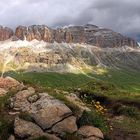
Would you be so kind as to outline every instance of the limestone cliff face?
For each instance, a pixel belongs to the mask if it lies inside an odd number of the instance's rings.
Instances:
[[[0,41],[3,41],[8,39],[12,37],[14,33],[13,33],[12,29],[8,28],[9,27],[4,27],[0,26]]]
[[[105,48],[106,47],[119,47],[127,45],[127,46],[136,47],[137,45],[136,41],[130,38],[124,36],[109,29],[106,29],[100,28],[94,25],[86,24],[88,25],[80,26],[72,26],[63,28],[59,28],[55,30],[43,25],[36,25],[28,27],[29,28],[20,26],[16,29],[16,31],[15,35],[20,39],[24,39],[26,36],[26,39],[30,41],[34,39],[41,40],[43,40],[47,42],[53,42],[55,41],[59,43],[63,42],[70,43],[85,43]]]
[[[109,29],[99,28],[98,26],[87,24],[88,25],[80,26],[71,26],[63,28],[53,29],[50,28],[45,25],[33,25],[28,27],[22,26],[17,27],[15,33],[10,29],[6,27],[0,27],[0,39],[1,41],[4,40],[11,38],[13,36],[17,38],[18,39],[22,40],[26,39],[26,40],[30,41],[35,39],[40,41],[41,40],[52,43],[54,42],[63,43],[61,42],[72,43],[84,43],[96,46],[103,48],[110,47],[121,47],[126,45],[131,47],[135,47],[138,45],[136,41],[130,38],[124,36]]]
[[[24,40],[25,39],[29,41],[33,40],[35,39],[40,41],[43,40],[47,42],[52,42],[53,40],[53,30],[44,25],[33,25],[28,27],[22,26],[20,26],[16,28],[15,35],[18,39]]]
[[[100,47],[104,48],[107,47],[118,47],[125,46],[125,45],[133,47],[137,46],[137,42],[132,39],[124,36],[109,29],[103,29],[93,25],[88,25],[90,24],[83,26],[74,26],[56,30],[55,40],[59,42],[63,42],[62,41],[69,43],[85,43]]]

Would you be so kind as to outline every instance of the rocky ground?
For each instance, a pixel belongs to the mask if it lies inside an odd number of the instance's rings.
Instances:
[[[72,44],[60,43],[62,44],[56,43],[46,43],[42,41],[41,42],[36,40],[35,40],[31,42],[25,41],[14,41],[16,42],[7,41],[0,44],[0,70],[3,71],[14,71],[37,72],[48,72],[71,73],[100,73],[102,69],[110,68],[117,69],[125,69],[139,71],[140,69],[140,49],[138,48],[131,48],[127,46],[115,48],[99,48],[95,46],[88,45],[82,44]]]
[[[132,122],[129,124],[126,120],[131,121],[126,116],[121,114],[117,114],[119,103],[123,108],[123,102],[112,102],[108,100],[108,104],[106,104],[106,99],[93,97],[96,100],[92,100],[92,96],[85,92],[81,92],[81,89],[78,89],[72,92],[58,89],[49,90],[43,89],[37,86],[31,87],[31,85],[25,85],[10,77],[6,77],[4,78],[0,78],[0,123],[1,121],[0,130],[0,140],[24,140],[28,139],[33,140],[125,140],[139,140],[139,135],[136,129],[140,129],[134,124],[137,123],[133,118],[135,114],[129,109],[129,115],[133,115],[132,118]],[[131,126],[130,129],[128,125],[134,125],[133,131]],[[109,110],[111,107],[114,111],[114,113]]]
[[[50,140],[58,140],[65,139],[66,135],[70,134],[74,137],[70,139],[96,140],[100,140],[104,138],[104,136],[101,130],[100,129],[93,126],[88,125],[84,125],[79,128],[77,125],[77,120],[78,120],[77,116],[74,116],[74,114],[70,108],[63,102],[57,99],[45,92],[40,93],[36,91],[33,87],[29,87],[22,84],[10,77],[5,77],[7,78],[1,78],[0,81],[0,95],[1,97],[5,96],[9,92],[14,90],[14,94],[10,97],[9,98],[9,109],[7,113],[13,121],[13,133],[11,133],[8,139],[9,140],[13,140],[18,139],[16,140],[31,139],[39,138],[43,137]],[[90,109],[84,105],[80,99],[76,96],[76,95],[72,94],[66,96],[69,101],[73,102],[78,105],[82,113],[85,109],[86,110],[90,111]],[[1,137],[1,139],[5,139],[6,138]]]

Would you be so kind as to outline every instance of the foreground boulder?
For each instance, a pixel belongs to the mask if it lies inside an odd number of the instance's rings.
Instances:
[[[85,105],[82,101],[76,94],[72,93],[67,93],[69,94],[65,94],[67,95],[65,96],[69,102],[71,102],[75,105],[79,107],[81,111],[81,114],[78,115],[82,115],[83,111],[91,111],[91,109]]]
[[[67,133],[71,133],[71,134],[77,131],[77,126],[75,122],[76,122],[76,117],[72,116],[71,116],[67,118],[62,121],[57,123],[57,124],[52,127],[52,132],[53,132],[62,136],[66,134]]]
[[[54,98],[46,93],[43,93],[35,94],[33,90],[26,89],[28,90],[24,90],[17,93],[13,100],[14,100],[14,108],[21,110],[21,111],[29,113],[39,126],[45,129],[51,128],[54,124],[72,115],[72,111],[64,104],[60,101]],[[36,100],[36,102],[30,102],[34,100],[33,98],[32,100],[33,96],[35,99],[36,95],[38,97]]]
[[[97,128],[92,126],[82,126],[80,129],[79,127],[78,134],[79,135],[81,136],[83,140],[102,140],[104,138],[103,134],[100,129]]]
[[[37,124],[41,126],[43,129],[47,129],[50,128],[56,123],[63,120],[64,119],[72,115],[72,111],[64,104],[60,101],[56,99],[55,99],[51,96],[50,96],[46,93],[40,93],[39,95],[41,96],[39,100],[33,104],[32,103],[31,108],[33,109],[28,111],[32,114],[33,119],[35,120]]]
[[[23,89],[23,85],[18,81],[13,78],[8,76],[8,77],[3,78],[2,76],[0,79],[0,88],[3,88],[8,90],[12,89],[16,89],[17,91],[17,89],[22,90]]]
[[[1,97],[5,96],[8,92],[8,91],[2,88],[0,88],[0,97]]]
[[[14,135],[10,135],[8,139],[9,140],[15,140],[15,136]]]
[[[22,138],[24,138],[34,136],[42,136],[43,134],[43,132],[40,127],[31,122],[26,121],[18,118],[16,118],[15,121],[14,126],[14,130],[15,134]]]
[[[103,138],[103,134],[100,129],[97,128],[92,126],[83,126],[78,130],[76,122],[76,117],[74,116],[72,111],[61,101],[51,96],[47,93],[36,93],[35,89],[31,87],[29,87],[25,90],[19,91],[12,99],[11,97],[11,102],[13,111],[17,111],[17,110],[22,113],[20,115],[16,114],[17,117],[15,118],[14,127],[14,131],[15,137],[23,139],[28,138],[26,139],[38,138],[44,136],[48,138],[50,140],[60,140],[66,136],[66,134],[78,134],[78,135],[81,139],[82,140],[102,140]]]
[[[23,120],[17,117],[15,120],[14,127],[14,131],[17,136],[21,138],[30,138],[28,139],[38,138],[42,136],[44,136],[48,138],[50,140],[60,140],[59,138],[54,135],[46,133],[44,133],[42,129],[40,127],[33,123],[28,121]],[[12,136],[11,138],[13,138]]]
[[[71,110],[62,102],[49,95],[46,93],[40,93],[36,94],[33,88],[29,88],[26,90],[24,90],[17,93],[14,98],[11,99],[12,102],[10,103],[13,105],[13,109],[17,111],[17,110],[20,111],[25,112],[34,120],[37,125],[41,127],[44,131],[47,130],[47,131],[55,133],[59,135],[63,135],[66,133],[73,133],[77,131],[76,118],[71,114],[73,114]]]
[[[28,88],[28,89],[21,91],[20,91],[16,94],[14,98],[11,99],[11,107],[15,109],[13,110],[23,111],[23,112],[28,110],[29,112],[30,108],[30,104],[27,99],[27,97],[35,93],[35,92],[33,88]]]

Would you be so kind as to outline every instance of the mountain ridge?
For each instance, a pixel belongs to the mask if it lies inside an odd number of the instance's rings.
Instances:
[[[56,42],[60,43],[64,42],[69,43],[83,43],[92,45],[103,48],[110,47],[110,48],[115,47],[129,46],[134,48],[138,46],[138,43],[133,39],[125,36],[110,29],[102,28],[99,27],[95,25],[87,24],[86,25],[80,26],[67,26],[55,29],[53,29],[45,25],[32,25],[28,27],[19,25],[14,32],[11,28],[0,26],[0,41],[4,41],[8,39],[12,38],[13,41],[18,40],[24,40],[31,41],[35,39],[40,41],[43,40],[43,41],[51,43]]]

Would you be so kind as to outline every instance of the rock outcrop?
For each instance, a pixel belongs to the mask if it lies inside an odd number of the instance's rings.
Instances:
[[[128,37],[126,37],[120,34],[109,29],[101,28],[100,28],[97,26],[89,24],[82,26],[72,26],[64,27],[56,29],[49,28],[48,26],[44,25],[33,25],[28,27],[22,26],[18,26],[15,31],[15,33],[9,28],[0,26],[0,41],[3,41],[13,37],[13,40],[18,40],[16,39],[31,41],[35,39],[40,41],[43,40],[43,41],[51,43],[56,42],[60,43],[64,42],[69,43],[84,43],[92,45],[103,48],[110,47],[121,47],[126,45],[131,47],[135,47],[138,46],[137,42],[134,40]]]
[[[0,41],[3,41],[8,39],[12,37],[14,34],[13,30],[7,27],[0,26]]]
[[[17,117],[15,120],[14,125],[14,130],[15,134],[22,138],[24,138],[34,136],[38,137],[43,135],[43,132],[41,128],[35,124],[34,123],[23,120]]]
[[[66,133],[70,133],[71,134],[77,131],[77,126],[75,122],[76,122],[76,117],[72,116],[68,117],[65,119],[59,122],[55,125],[52,127],[52,132],[56,133],[57,134],[62,136],[66,134]]]
[[[22,40],[26,38],[29,41],[34,40],[32,39],[43,40],[51,43],[55,41],[59,43],[63,42],[70,43],[83,43],[90,44],[96,46],[105,48],[106,47],[119,47],[127,45],[127,46],[136,47],[137,45],[137,44],[133,39],[129,38],[126,37],[109,29],[107,29],[99,28],[98,26],[87,24],[88,25],[80,26],[72,26],[63,28],[59,28],[55,30],[47,27],[48,26],[42,25],[35,25],[27,27],[21,26],[17,27],[15,34],[17,38],[21,39]]]
[[[28,121],[23,120],[17,117],[15,120],[14,125],[14,132],[18,137],[23,138],[30,138],[28,139],[37,138],[43,136],[47,137],[49,140],[60,140],[59,138],[54,135],[43,132],[43,131],[40,127],[33,123]]]
[[[8,91],[2,88],[0,88],[0,97],[1,97],[5,96],[8,92]]]
[[[71,133],[71,134],[77,131],[76,118],[75,116],[74,118],[72,111],[62,102],[49,95],[46,93],[35,93],[35,90],[32,88],[28,88],[28,89],[20,91],[14,96],[16,97],[11,98],[11,106],[13,109],[13,111],[18,111],[25,112],[34,120],[36,124],[32,123],[33,122],[28,122],[18,118],[18,119],[15,120],[15,131],[18,136],[23,137],[36,136],[35,133],[39,135],[39,134],[44,135],[43,131],[50,132],[55,134],[59,136],[62,136],[66,134],[67,133]],[[39,129],[38,133],[35,132]],[[27,130],[29,129],[30,131]],[[22,133],[24,132],[25,134]],[[33,131],[32,129],[33,127]]]
[[[23,83],[21,83],[13,78],[8,76],[7,77],[3,78],[5,77],[0,77],[0,97],[4,97],[3,96],[7,95],[8,92],[12,90],[18,91],[23,89],[24,87]]]
[[[53,30],[44,25],[35,25],[27,27],[23,26],[20,26],[16,28],[15,35],[16,37],[22,40],[26,39],[26,40],[30,41],[35,39],[40,41],[43,40],[47,42],[53,42]]]
[[[30,44],[21,44],[19,43],[23,41],[17,41],[17,46],[14,46],[10,48],[4,49],[0,51],[0,71],[4,70],[3,69],[3,61],[6,57],[5,58],[5,54],[7,54],[13,58],[10,61],[5,67],[5,71],[12,71],[37,72],[49,72],[70,73],[80,73],[86,70],[91,71],[97,72],[94,67],[95,65],[99,68],[132,69],[139,71],[140,69],[140,48],[133,48],[125,46],[126,47],[110,48],[101,48],[90,45],[77,44],[59,43],[48,43],[41,41],[42,42],[36,40],[28,42],[25,42]],[[6,44],[6,43],[0,46],[0,47],[4,48]],[[20,44],[21,46],[18,45]]]
[[[13,135],[9,135],[11,136],[7,139],[10,140],[15,140],[15,136]]]
[[[81,126],[83,127],[79,128],[78,133],[82,138],[84,140],[102,140],[104,138],[103,134],[100,129],[97,128],[92,126]]]
[[[84,26],[74,26],[58,29],[56,31],[55,37],[55,41],[60,42],[75,43],[84,43],[93,45],[99,47],[103,48],[108,47],[120,47],[125,45],[133,47],[137,46],[137,43],[132,39],[125,37],[124,36],[109,29],[98,28],[100,27],[97,26],[88,24]]]
[[[30,140],[35,139],[46,138],[49,140],[59,140],[63,139],[69,134],[73,135],[82,140],[101,140],[103,139],[103,135],[101,131],[101,130],[92,126],[83,126],[78,129],[77,121],[79,117],[73,113],[71,109],[62,101],[59,100],[45,92],[46,93],[39,93],[32,87],[28,87],[24,85],[21,87],[25,87],[20,89],[18,88],[15,92],[15,87],[18,87],[21,83],[10,77],[5,77],[7,78],[2,78],[2,82],[1,81],[0,86],[4,88],[0,88],[0,95],[5,96],[7,92],[5,89],[6,85],[2,83],[5,80],[7,85],[7,89],[10,93],[12,90],[11,86],[15,86],[14,87],[15,94],[7,100],[10,101],[8,105],[9,110],[8,113],[9,117],[11,117],[14,123],[13,124],[13,130],[12,134],[10,133],[8,140],[17,140],[15,139],[24,140]],[[72,102],[72,99],[78,99],[78,97],[74,96],[74,93],[70,101]],[[65,91],[65,98],[67,93]],[[81,107],[82,111],[85,109]],[[60,92],[59,89],[58,92]],[[80,103],[80,98],[79,101]],[[67,98],[68,99],[68,95]]]
[[[52,128],[56,123],[61,121],[71,116],[72,116],[72,111],[64,104],[60,101],[50,96],[46,93],[42,93],[36,94],[30,90],[28,89],[29,90],[24,90],[19,92],[15,95],[14,102],[14,109],[23,111],[29,113],[31,116],[41,128],[45,130],[46,129]],[[70,131],[74,131],[76,130],[75,123],[76,120],[73,117],[72,119],[74,120],[72,124],[75,127]],[[31,98],[35,97],[35,96],[39,97],[34,102],[30,102]],[[58,126],[59,128],[59,125]],[[55,128],[56,130],[56,127]]]
[[[18,90],[22,90],[24,87],[23,83],[21,83],[18,81],[11,77],[8,76],[4,78],[2,77],[0,77],[0,87],[1,89],[5,89],[7,92],[9,90],[14,89],[18,91]]]

